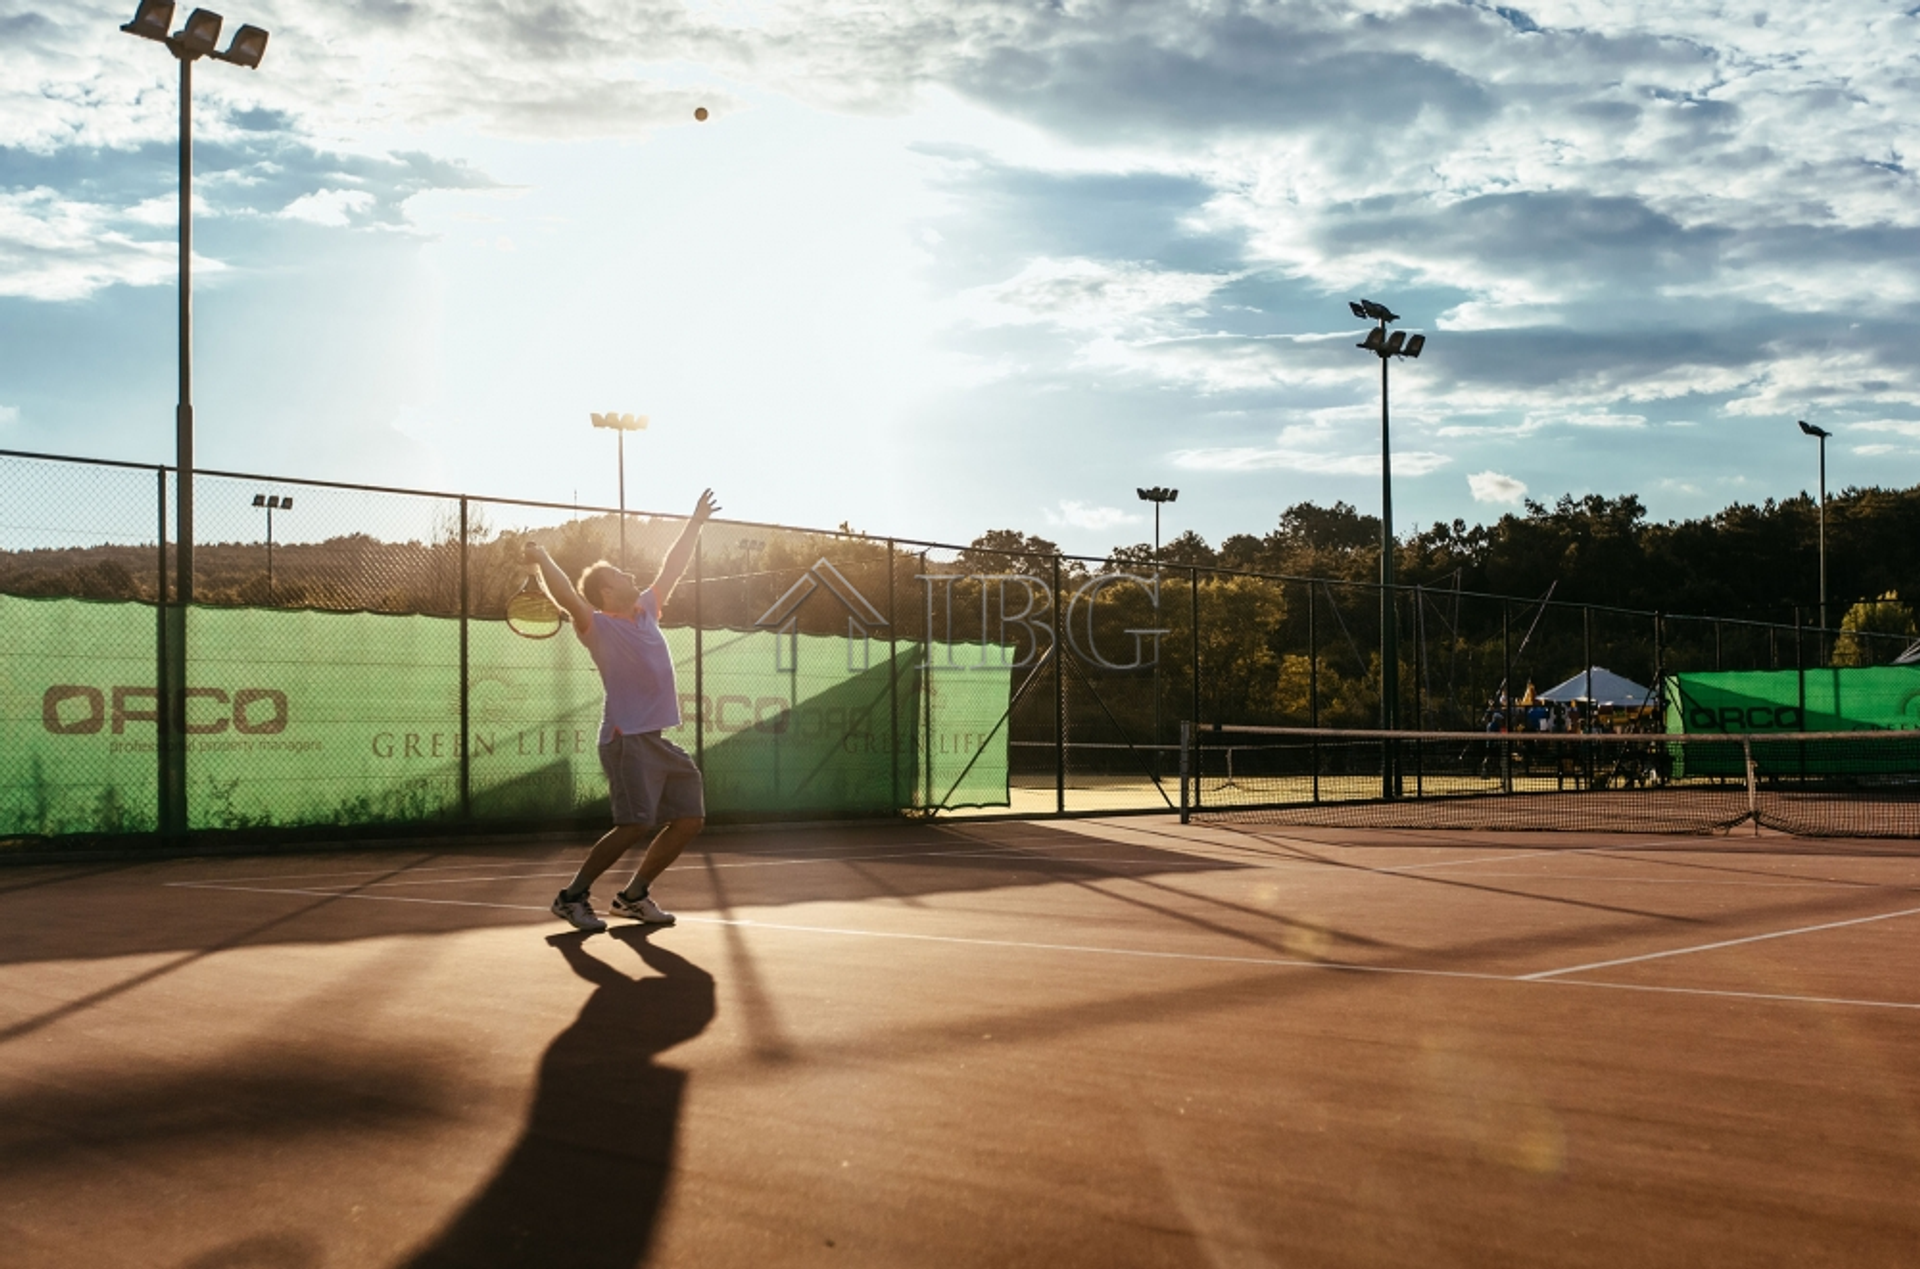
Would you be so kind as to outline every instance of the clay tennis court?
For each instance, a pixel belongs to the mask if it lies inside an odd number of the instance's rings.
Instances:
[[[0,875],[0,1260],[19,1266],[758,1265],[1901,1265],[1920,1256],[1920,849],[1900,842],[1184,827],[1168,818],[812,827],[708,834],[656,888],[678,927],[581,937],[545,911],[581,849],[558,842],[11,868]]]

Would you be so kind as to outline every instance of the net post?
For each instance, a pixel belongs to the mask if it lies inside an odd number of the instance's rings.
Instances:
[[[1192,767],[1192,748],[1194,724],[1192,720],[1183,720],[1180,729],[1181,745],[1179,773],[1180,779],[1180,801],[1179,806],[1180,822],[1184,825],[1190,823],[1189,778]]]
[[[472,817],[471,784],[471,746],[469,613],[470,609],[469,546],[470,521],[468,496],[462,495],[459,500],[459,556],[458,589],[459,615],[458,638],[459,660],[459,715],[460,737],[458,748],[458,794],[460,819],[468,822]]]

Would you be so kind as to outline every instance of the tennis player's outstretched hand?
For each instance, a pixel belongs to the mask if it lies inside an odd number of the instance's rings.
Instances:
[[[545,549],[539,543],[529,540],[523,545],[523,563],[538,565],[546,555]]]
[[[715,500],[712,489],[705,489],[699,498],[691,518],[696,523],[701,523],[713,517],[721,508]]]

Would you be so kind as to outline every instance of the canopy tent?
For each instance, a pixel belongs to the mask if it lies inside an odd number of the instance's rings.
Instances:
[[[1607,669],[1595,666],[1590,671],[1577,674],[1562,683],[1537,694],[1538,699],[1562,703],[1589,700],[1589,680],[1591,684],[1591,700],[1595,705],[1638,708],[1650,704],[1651,690]]]

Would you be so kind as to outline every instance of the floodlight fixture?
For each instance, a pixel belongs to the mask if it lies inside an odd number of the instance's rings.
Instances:
[[[649,424],[649,417],[645,415],[610,413],[590,413],[590,419],[593,427],[627,431],[645,430]]]
[[[223,20],[222,15],[203,9],[195,9],[189,16],[183,28],[173,38],[177,51],[189,56],[197,56],[214,53]]]
[[[130,22],[122,25],[120,29],[125,32],[164,43],[169,40],[169,31],[175,6],[172,0],[140,0],[135,16]]]
[[[232,38],[227,49],[223,52],[213,54],[217,59],[249,69],[256,69],[262,59],[269,37],[264,29],[251,25],[242,25]]]
[[[1832,436],[1831,432],[1802,420],[1797,422],[1799,427],[1804,434],[1824,439]]]
[[[1354,316],[1363,319],[1370,319],[1370,315],[1360,302],[1349,302],[1349,306]]]
[[[1391,356],[1400,355],[1404,346],[1407,334],[1403,331],[1394,331],[1387,337],[1384,347],[1380,350],[1383,356]],[[1376,327],[1376,332],[1380,329]]]
[[[1400,320],[1398,316],[1394,314],[1385,306],[1363,298],[1359,303],[1360,315],[1368,319],[1386,322],[1392,322]]]
[[[1380,352],[1384,345],[1385,335],[1383,328],[1377,326],[1369,329],[1363,341],[1355,346],[1372,351]]]
[[[1423,334],[1414,334],[1408,338],[1406,345],[1403,351],[1403,355],[1410,358],[1419,358],[1427,337]]]
[[[1178,490],[1164,487],[1153,487],[1151,488],[1137,488],[1137,494],[1140,499],[1158,504],[1176,501],[1178,496]]]
[[[252,506],[258,508],[266,506],[266,495],[261,494],[257,494],[253,497]]]

